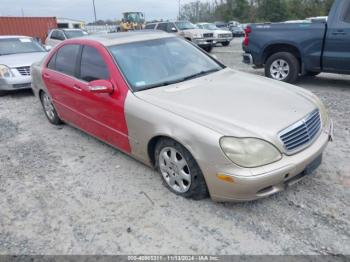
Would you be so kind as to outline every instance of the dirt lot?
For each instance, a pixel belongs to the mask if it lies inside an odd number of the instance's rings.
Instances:
[[[350,77],[326,74],[322,74],[317,78],[302,78],[297,84],[314,92],[325,102],[335,123],[335,141],[327,147],[322,166],[312,175],[288,190],[272,197],[255,202],[238,204],[213,202],[209,199],[200,202],[183,199],[172,194],[164,187],[158,174],[124,154],[69,126],[55,127],[48,123],[37,100],[27,91],[0,98],[0,254],[133,254],[137,253],[158,254],[350,254]],[[231,67],[257,74],[263,73],[253,70],[241,63],[240,40],[236,39],[230,47],[216,47],[214,52],[221,61]]]

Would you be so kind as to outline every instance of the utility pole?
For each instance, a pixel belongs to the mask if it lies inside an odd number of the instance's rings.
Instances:
[[[92,0],[93,4],[94,16],[94,23],[96,23],[97,19],[96,14],[95,1],[96,0]]]
[[[24,11],[22,7],[21,10],[22,17],[24,17]]]
[[[178,20],[181,20],[181,0],[178,0],[178,7],[179,9]]]

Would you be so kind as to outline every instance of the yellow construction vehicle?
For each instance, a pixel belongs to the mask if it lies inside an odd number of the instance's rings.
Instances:
[[[123,18],[118,28],[119,33],[120,32],[124,32],[132,30],[141,30],[144,28],[145,20],[144,14],[141,12],[126,12],[124,13],[123,14]]]

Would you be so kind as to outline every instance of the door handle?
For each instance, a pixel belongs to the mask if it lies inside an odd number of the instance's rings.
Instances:
[[[73,89],[77,90],[78,91],[82,91],[82,88],[76,85],[73,85]]]
[[[44,73],[43,76],[45,79],[50,79],[50,75],[46,73]]]
[[[346,35],[346,32],[342,31],[344,30],[340,30],[332,33],[334,34],[332,35]]]

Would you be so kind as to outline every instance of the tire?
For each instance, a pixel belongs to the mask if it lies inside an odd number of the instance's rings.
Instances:
[[[322,72],[318,72],[308,71],[304,74],[307,76],[316,76],[320,74]]]
[[[160,174],[167,188],[172,192],[183,197],[198,200],[207,198],[209,194],[204,177],[197,163],[188,150],[174,140],[168,139],[162,139],[158,141],[155,150],[155,162],[156,168]]]
[[[59,117],[56,110],[53,105],[50,98],[45,92],[41,92],[40,95],[40,100],[45,114],[50,123],[54,125],[60,125],[63,123],[61,119]]]
[[[207,47],[203,47],[202,49],[209,53],[212,51],[213,47],[211,46],[205,46]]]
[[[226,47],[227,46],[229,46],[230,42],[228,40],[227,42],[223,42],[222,45]]]
[[[285,82],[290,83],[295,83],[299,77],[300,69],[300,64],[298,60],[292,53],[286,52],[279,52],[270,56],[267,60],[265,66],[265,76],[276,80]]]
[[[0,91],[0,97],[8,95],[7,94],[7,92],[5,91]]]

